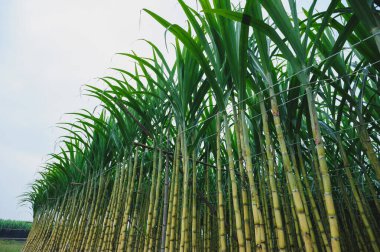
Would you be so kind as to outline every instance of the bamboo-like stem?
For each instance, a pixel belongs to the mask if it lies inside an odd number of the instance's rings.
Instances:
[[[306,92],[313,135],[317,151],[318,156],[319,166],[321,173],[323,185],[324,199],[325,201],[327,214],[329,222],[331,241],[331,245],[332,251],[337,252],[341,251],[340,247],[339,234],[339,230],[336,212],[333,200],[330,177],[328,173],[328,169],[325,155],[325,151],[324,144],[322,140],[318,122],[314,99],[311,89],[310,85],[306,85]],[[307,83],[307,79],[301,74],[302,83]]]
[[[359,225],[357,221],[354,213],[352,208],[351,207],[347,207],[351,221],[354,232],[358,232],[360,230]],[[363,238],[360,234],[354,236],[358,241],[359,247],[364,248],[365,247],[367,251],[366,244],[363,239]],[[349,206],[350,203],[346,194],[343,194],[343,199],[345,203],[346,206]],[[338,178],[338,183],[341,188],[344,188],[341,178]]]
[[[128,236],[127,245],[127,249],[128,251],[132,251],[134,247],[133,246],[134,239],[136,230],[137,217],[139,212],[138,205],[141,204],[142,193],[142,186],[141,186],[143,174],[145,152],[144,151],[141,160],[138,178],[137,190],[137,194],[133,211],[133,216],[131,220],[130,221],[130,228]]]
[[[160,247],[161,252],[164,252],[167,247],[165,246],[166,242],[166,232],[168,224],[168,218],[169,198],[169,157],[167,153],[165,156],[165,171],[164,190],[164,200],[163,198],[164,203],[162,219],[161,244],[161,249]],[[168,129],[167,140],[167,147],[169,144],[169,131]]]
[[[293,202],[295,206],[295,209],[302,234],[302,236],[306,251],[313,251],[309,227],[307,223],[305,212],[300,193],[299,189],[297,186],[296,179],[292,171],[290,158],[288,152],[286,145],[284,136],[281,124],[281,120],[277,103],[273,88],[272,79],[269,73],[266,78],[270,81],[269,82],[271,101],[271,105],[274,122],[278,141],[280,145],[280,149],[286,174],[288,185],[293,197]]]
[[[179,200],[178,193],[179,195],[179,174],[180,158],[179,153],[180,155],[180,142],[181,140],[179,135],[177,138],[176,144],[175,167],[174,176],[175,180],[173,190],[174,191],[173,196],[172,210],[171,216],[170,237],[169,242],[170,240],[169,247],[169,251],[175,251],[176,234],[177,222],[177,213],[180,211],[177,208]]]
[[[155,188],[156,182],[156,175],[158,178],[157,171],[156,163],[157,157],[157,150],[155,150],[153,156],[153,166],[152,177],[152,181],[150,189],[149,202],[148,216],[145,234],[146,240],[145,238],[144,248],[144,252],[148,251],[148,247],[149,245],[151,232],[153,219],[153,207],[155,203],[155,199],[156,186]]]
[[[220,115],[218,114],[216,118],[216,144],[217,144],[216,148],[217,148],[216,152],[217,174],[217,192],[218,206],[217,210],[218,220],[218,231],[219,251],[225,252],[227,250],[226,239],[225,234],[226,236],[224,221],[225,223],[224,212],[224,203],[223,199],[222,182],[222,175],[221,156],[221,152],[220,148],[221,144],[220,135]]]
[[[261,213],[259,200],[258,193],[255,183],[253,173],[253,167],[251,157],[252,156],[249,144],[249,139],[244,118],[244,111],[239,112],[239,119],[241,123],[241,136],[240,138],[242,142],[241,147],[242,145],[242,151],[244,159],[246,163],[246,167],[250,189],[251,197],[251,201],[255,231],[255,239],[256,249],[259,251],[266,251],[265,242],[265,235],[263,221],[262,213]]]
[[[126,238],[126,233],[128,225],[129,212],[131,207],[132,197],[134,185],[134,180],[136,176],[138,161],[138,148],[136,148],[134,158],[134,163],[133,167],[132,176],[130,177],[130,181],[128,184],[127,199],[125,200],[124,213],[122,220],[121,229],[118,239],[118,243],[117,250],[119,252],[123,251],[124,249]]]
[[[239,174],[241,178],[241,194],[243,209],[242,213],[242,217],[244,225],[244,231],[246,251],[248,252],[252,251],[251,244],[250,218],[248,198],[246,187],[245,173],[243,165],[243,157],[241,144],[242,144],[240,133],[241,131],[240,120],[239,122],[236,109],[236,105],[234,103],[233,110],[233,115],[235,123],[234,122],[237,142],[238,160],[239,170]]]
[[[260,99],[260,109],[262,117],[264,134],[265,140],[265,149],[267,157],[269,176],[270,187],[272,196],[272,202],[274,210],[274,219],[275,227],[277,235],[277,244],[279,251],[286,251],[286,245],[285,236],[283,228],[282,219],[279,200],[278,197],[274,174],[275,168],[275,164],[271,139],[270,134],[268,121],[268,117],[262,95],[258,98]]]
[[[340,136],[337,136],[338,145],[340,153],[342,157],[344,168],[344,170],[349,182],[351,191],[352,191],[358,210],[359,214],[361,218],[366,231],[373,250],[375,251],[379,251],[379,246],[378,246],[376,238],[366,214],[364,210],[363,204],[361,200],[356,186],[349,168],[350,167],[347,155],[341,141]]]
[[[314,216],[315,221],[317,224],[318,229],[324,245],[324,249],[328,252],[332,251],[331,250],[324,227],[313,196],[310,188],[309,182],[307,178],[307,175],[301,151],[301,148],[299,143],[299,139],[297,139],[297,150],[302,176],[306,179],[304,179],[306,191],[307,195],[310,200],[311,206]]]
[[[232,199],[235,218],[235,226],[237,234],[238,243],[239,249],[241,252],[246,250],[245,245],[245,241],[244,234],[242,228],[242,221],[240,208],[238,196],[238,191],[236,179],[234,169],[234,165],[232,149],[231,142],[231,134],[228,125],[227,115],[225,114],[223,115],[224,123],[225,135],[226,143],[226,147],[228,158],[228,166],[231,183],[232,191]]]
[[[210,243],[211,237],[210,230],[211,232],[210,224],[211,222],[210,213],[208,208],[205,204],[205,251],[209,251],[210,249]],[[210,184],[209,173],[209,169],[206,169],[205,183],[206,193],[206,200],[209,201],[210,199]],[[206,156],[206,163],[208,163],[209,159],[209,152],[207,149]]]
[[[183,180],[183,195],[182,204],[181,225],[180,248],[180,252],[181,252],[185,251],[185,247],[189,240],[188,229],[188,192],[187,187],[188,189],[189,175],[189,170],[188,166],[189,160],[187,146],[186,135],[184,130],[186,126],[183,126],[179,128],[179,129],[181,140],[181,149],[182,155],[183,173],[184,173]]]
[[[155,184],[155,202],[153,208],[153,215],[151,231],[149,234],[149,245],[148,249],[149,251],[153,251],[154,239],[153,239],[159,231],[159,230],[158,226],[155,233],[152,232],[152,229],[156,227],[157,222],[158,210],[160,199],[159,199],[161,184],[161,179],[162,161],[163,157],[162,152],[160,149],[159,154],[157,177]]]
[[[197,251],[197,202],[196,204],[197,196],[197,163],[193,161],[192,164],[192,212],[192,218],[191,222],[192,226],[191,237],[192,238],[191,242],[192,246],[192,250],[193,252]],[[194,148],[192,156],[192,160],[196,160],[196,155],[195,150]]]
[[[312,224],[311,217],[312,214],[310,213],[302,183],[301,178],[298,167],[297,161],[295,157],[295,152],[293,148],[289,148],[290,154],[292,161],[294,169],[294,174],[296,179],[297,187],[299,188],[300,192],[301,199],[304,206],[305,213],[307,224],[309,227],[310,235],[312,243],[313,249],[315,251],[319,251],[316,241],[315,233],[313,227],[314,225]]]

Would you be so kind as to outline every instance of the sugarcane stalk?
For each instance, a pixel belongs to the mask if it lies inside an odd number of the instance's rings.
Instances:
[[[220,130],[220,115],[218,114],[216,118],[216,142],[217,146],[215,147],[217,148],[216,152],[217,174],[217,192],[218,206],[217,210],[218,220],[218,235],[219,247],[218,247],[220,251],[224,252],[227,250],[226,239],[225,234],[226,236],[225,226],[224,221],[225,223],[224,212],[224,205],[222,187],[222,175],[221,156],[221,152],[220,145],[221,147]]]

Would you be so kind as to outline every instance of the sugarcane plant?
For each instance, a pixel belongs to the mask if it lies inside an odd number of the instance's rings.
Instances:
[[[114,68],[109,76],[101,78],[102,86],[88,84],[87,93],[102,104],[92,111],[84,110],[74,113],[76,121],[58,125],[68,133],[62,137],[59,151],[52,154],[29,191],[24,194],[24,201],[32,204],[34,221],[23,251],[290,251],[379,251],[380,223],[380,97],[380,22],[378,1],[331,1],[325,11],[316,11],[316,0],[301,11],[294,0],[289,0],[286,8],[281,0],[248,0],[235,6],[228,0],[199,0],[196,6],[177,0],[188,21],[186,28],[172,23],[154,12],[144,9],[145,13],[165,29],[165,36],[173,41],[174,51],[163,52],[153,42],[145,41],[151,49],[151,57],[142,57],[135,53],[119,53],[134,63],[132,69]]]

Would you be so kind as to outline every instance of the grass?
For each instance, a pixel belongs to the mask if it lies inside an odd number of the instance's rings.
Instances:
[[[0,251],[3,252],[17,252],[21,251],[24,245],[25,241],[6,240],[0,240]]]

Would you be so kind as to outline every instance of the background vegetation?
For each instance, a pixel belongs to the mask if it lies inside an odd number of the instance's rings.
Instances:
[[[0,229],[19,229],[30,230],[32,225],[32,223],[30,222],[24,221],[10,220],[0,219]]]

